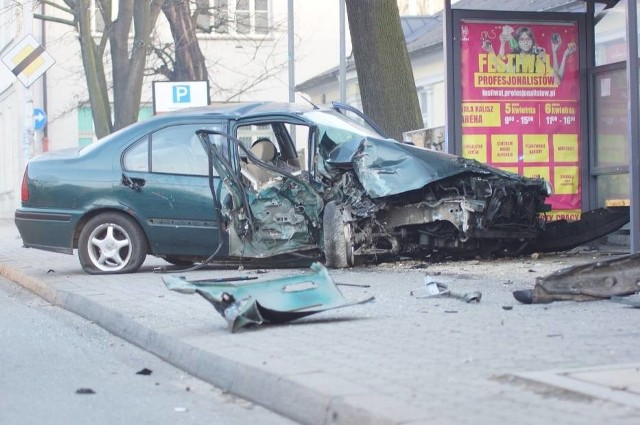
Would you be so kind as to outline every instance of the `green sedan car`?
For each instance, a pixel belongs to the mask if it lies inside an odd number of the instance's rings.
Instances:
[[[324,109],[277,103],[250,103],[192,109],[161,115],[136,123],[84,148],[49,152],[28,162],[22,185],[22,204],[14,216],[25,247],[73,254],[76,249],[84,271],[94,274],[135,272],[150,254],[181,266],[207,262],[254,264],[305,259],[311,261],[323,258],[330,268],[348,267],[363,259],[376,260],[400,255],[423,258],[435,252],[461,256],[521,252],[538,241],[546,225],[540,214],[549,211],[545,201],[552,191],[547,181],[518,176],[470,160],[391,140],[361,112],[338,103]]]

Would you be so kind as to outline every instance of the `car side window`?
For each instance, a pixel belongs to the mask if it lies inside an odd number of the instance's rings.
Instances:
[[[199,129],[216,129],[222,127],[218,125],[211,125],[192,124],[188,125],[178,125],[164,128],[152,133],[139,141],[126,151],[123,158],[123,166],[125,170],[146,172],[174,174],[208,176],[208,161],[206,152],[195,132]],[[213,142],[219,144],[219,137],[213,137]],[[218,174],[214,170],[214,175]]]
[[[149,172],[148,162],[148,136],[145,136],[144,138],[137,142],[125,152],[123,159],[123,168],[128,171]]]

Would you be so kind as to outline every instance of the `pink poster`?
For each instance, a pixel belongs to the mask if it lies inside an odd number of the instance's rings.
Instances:
[[[578,32],[577,23],[552,23],[492,22],[473,20],[461,20],[462,155],[525,176],[544,178],[551,182],[555,192],[550,199],[553,210],[549,219],[579,219],[581,210],[580,150],[580,86],[577,42]]]

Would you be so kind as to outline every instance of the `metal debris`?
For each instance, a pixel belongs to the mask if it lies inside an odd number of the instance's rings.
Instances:
[[[413,295],[417,298],[428,298],[444,296],[459,299],[467,303],[475,302],[479,303],[482,297],[481,292],[476,291],[465,293],[451,291],[444,283],[432,281],[429,276],[425,276],[425,287],[423,291],[412,291],[411,295]]]
[[[284,323],[323,311],[345,307],[372,301],[374,297],[356,301],[349,301],[345,299],[322,264],[316,262],[311,265],[312,274],[303,274],[271,280],[240,284],[234,283],[220,279],[189,281],[182,277],[164,276],[163,280],[168,289],[187,294],[197,293],[210,302],[227,321],[232,332],[249,325],[267,323]]]
[[[622,296],[634,294],[640,290],[640,254],[632,254],[608,260],[594,262],[562,269],[546,276],[537,278],[533,289],[513,291],[514,299],[526,304],[537,303],[549,303],[553,301],[571,300],[576,301],[589,301],[605,299],[615,296]]]

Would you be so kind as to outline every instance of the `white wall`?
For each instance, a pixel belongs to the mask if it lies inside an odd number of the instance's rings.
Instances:
[[[28,106],[40,106],[38,100],[41,94],[41,84],[34,83],[28,91],[8,69],[4,63],[0,63],[1,70],[0,75],[0,217],[13,217],[13,212],[20,202],[20,186],[26,160],[23,148],[23,136],[25,129],[25,111]],[[19,2],[8,0],[0,0],[0,56],[4,56],[10,50],[14,43],[19,41],[28,33],[39,39],[40,35],[40,29],[39,25],[29,30],[28,19],[26,26],[22,17],[23,9]],[[27,103],[27,99],[32,100],[33,104]]]
[[[15,102],[16,95],[14,86],[12,86],[0,95],[0,146],[0,218],[8,217],[12,216],[13,210],[18,206],[19,200],[19,191],[22,174],[21,157],[21,137],[22,110],[18,108],[18,102]]]

